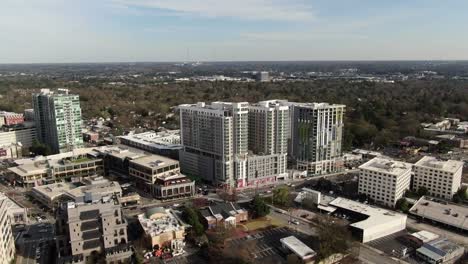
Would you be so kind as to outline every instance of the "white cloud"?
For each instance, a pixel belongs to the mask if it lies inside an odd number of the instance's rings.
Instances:
[[[139,0],[109,0],[113,3],[121,6],[147,8],[161,10],[171,12],[175,15],[191,15],[211,18],[224,17],[245,19],[252,20],[291,21],[304,21],[311,20],[314,16],[310,7],[297,0],[239,0],[235,1],[229,0]]]

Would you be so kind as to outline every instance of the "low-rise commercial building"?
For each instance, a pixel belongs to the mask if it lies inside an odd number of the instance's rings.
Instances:
[[[165,209],[162,207],[156,207],[152,208],[149,208],[145,213],[138,216],[138,219],[142,228],[143,228],[146,239],[151,248],[160,248],[170,246],[174,251],[179,252],[183,251],[184,241],[186,233],[185,231],[185,227],[173,212],[169,209]]]
[[[21,158],[23,154],[23,147],[21,143],[10,143],[12,144],[2,145],[0,147],[0,160],[5,159],[12,159]]]
[[[353,235],[357,237],[362,243],[365,243],[406,229],[406,224],[407,216],[396,212],[368,205],[351,200],[339,197],[329,203],[327,207],[335,211],[339,210],[343,214],[355,221],[350,225]]]
[[[135,181],[136,187],[150,194],[154,197],[160,199],[166,199],[189,196],[193,196],[195,193],[195,182],[192,181],[180,172],[179,162],[175,160],[166,157],[154,155],[150,155],[139,158],[129,161],[129,174]]]
[[[280,241],[283,247],[283,248],[287,249],[292,252],[297,256],[299,257],[302,263],[312,263],[314,259],[317,254],[316,252],[294,236],[288,236],[290,237],[281,238]]]
[[[31,190],[31,196],[39,202],[45,206],[49,208],[54,208],[58,206],[62,200],[63,196],[69,191],[77,187],[73,183],[63,182],[55,183],[44,185],[35,186]]]
[[[19,124],[21,124],[24,122],[24,118],[23,114],[10,112],[2,111],[0,113],[0,126],[6,125],[7,126]]]
[[[122,263],[131,259],[132,251],[128,243],[127,230],[127,223],[124,217],[119,203],[115,196],[105,196],[98,200],[94,200],[90,197],[85,197],[85,202],[73,202],[63,203],[57,212],[56,233],[57,231],[56,243],[59,263],[89,263],[96,253],[100,253],[107,263]]]
[[[359,193],[367,195],[368,197],[377,202],[390,207],[394,207],[396,203],[410,187],[412,165],[408,163],[396,161],[390,159],[380,158],[374,158],[359,167],[360,171],[359,178]]]
[[[15,183],[25,187],[34,187],[40,185],[64,181],[79,181],[87,177],[95,175],[102,175],[104,171],[102,159],[93,157],[88,155],[92,149],[88,148],[82,148],[70,152],[47,156],[38,156],[34,158],[18,160],[14,162],[19,166],[8,168],[10,175],[15,182]]]
[[[90,199],[93,200],[98,200],[106,196],[115,196],[120,204],[133,203],[138,203],[140,198],[138,194],[125,195],[119,183],[115,181],[111,181],[100,176],[92,176],[77,184],[63,182],[33,187],[32,190],[31,195],[38,201],[44,205],[52,209],[56,208],[57,206],[65,201],[71,201],[80,203]]]
[[[137,134],[133,134],[125,136],[118,137],[120,143],[129,146],[143,150],[151,153],[168,157],[175,159],[178,159],[178,154],[182,147],[180,139],[180,130],[164,130],[166,131],[157,132],[151,131]]]
[[[466,216],[468,216],[468,207],[456,204],[451,203],[437,199],[423,196],[410,208],[409,213],[417,217],[422,220],[429,220],[429,222],[436,223],[458,229],[464,231],[468,231],[468,221]]]
[[[430,195],[435,197],[447,199],[451,199],[453,195],[460,189],[463,166],[463,162],[452,160],[440,160],[434,157],[425,156],[416,163],[413,167],[414,176],[413,189],[417,190],[421,187],[426,187]]]
[[[464,248],[446,239],[439,239],[426,243],[421,247],[416,250],[416,255],[426,263],[434,264],[447,263],[447,262],[454,263],[458,259],[464,254]]]
[[[11,127],[3,127],[0,131],[0,146],[15,144],[21,144],[25,152],[31,147],[34,140],[36,140],[36,128],[34,127],[34,123],[28,122],[20,125],[16,125]]]
[[[238,204],[230,202],[218,202],[206,207],[201,209],[200,212],[203,217],[202,222],[203,220],[205,226],[209,229],[216,228],[219,224],[226,228],[235,227],[240,223],[248,220],[248,211],[240,207]]]

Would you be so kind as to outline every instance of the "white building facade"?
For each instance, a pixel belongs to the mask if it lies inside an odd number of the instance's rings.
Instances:
[[[390,207],[394,207],[398,199],[402,198],[406,190],[410,189],[412,166],[412,164],[407,163],[384,158],[374,158],[359,167],[360,171],[359,176],[359,185],[358,190],[360,194],[364,194],[373,200],[377,202]]]
[[[436,158],[428,156],[425,156],[416,163],[413,167],[414,174],[413,189],[417,190],[421,187],[427,188],[431,196],[447,199],[451,199],[453,195],[460,189],[463,166],[463,162],[452,160],[440,160]]]
[[[10,200],[2,193],[0,193],[0,236],[0,264],[7,264],[11,263],[15,256],[15,243],[11,227],[12,223],[11,214],[9,213],[10,205]]]

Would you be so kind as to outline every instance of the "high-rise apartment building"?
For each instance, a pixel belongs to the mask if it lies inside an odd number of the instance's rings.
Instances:
[[[359,176],[359,187],[358,192],[361,194],[365,194],[372,200],[390,207],[394,207],[396,203],[410,187],[411,177],[412,165],[408,163],[396,161],[384,158],[374,158],[359,167],[360,171]]]
[[[249,150],[253,151],[256,154],[262,154],[266,155],[275,154],[287,154],[287,148],[289,133],[289,123],[290,119],[288,106],[284,105],[285,101],[272,100],[270,101],[263,101],[249,106],[249,142]]]
[[[214,102],[210,104],[201,103],[189,105],[187,104],[179,106],[180,114],[181,140],[184,149],[179,152],[182,172],[190,174],[198,175],[211,182],[222,185],[233,186],[235,181],[234,162],[236,156],[248,154],[248,102],[235,103],[221,102]]]
[[[299,170],[307,170],[308,175],[317,175],[335,172],[343,169],[342,152],[343,122],[343,118],[345,110],[345,105],[322,103],[303,103],[285,102],[283,103],[290,106],[291,116],[291,136],[290,155]]]
[[[452,199],[452,196],[460,189],[463,166],[463,162],[452,160],[440,160],[434,157],[426,156],[414,164],[413,169],[414,176],[413,185],[413,189],[417,190],[421,187],[427,188],[429,195],[446,199]]]
[[[43,143],[49,145],[54,153],[66,152],[83,146],[83,141],[81,133],[81,124],[82,124],[80,103],[78,95],[69,94],[68,89],[59,89],[54,92],[47,89],[41,89],[41,92],[33,95],[33,103],[35,118],[38,139]]]
[[[15,256],[15,241],[12,232],[11,224],[12,224],[11,214],[10,212],[11,202],[8,197],[7,197],[2,193],[0,193],[0,253],[0,264],[6,264],[11,263]]]

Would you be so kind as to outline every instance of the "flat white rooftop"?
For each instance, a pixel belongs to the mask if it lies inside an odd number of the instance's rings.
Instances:
[[[176,160],[172,159],[162,156],[156,155],[148,155],[143,157],[137,158],[130,162],[136,164],[150,168],[166,167],[167,166],[180,163]]]
[[[316,255],[316,252],[306,245],[301,241],[294,236],[291,236],[280,239],[280,242],[286,247],[292,251],[297,255],[303,259],[310,258]]]
[[[437,222],[442,223],[465,230],[468,230],[468,207],[451,203],[433,198],[430,198],[423,196],[412,207],[409,212],[412,214],[420,216],[426,219],[429,219]]]
[[[390,159],[380,157],[376,157],[360,166],[359,168],[364,170],[382,173],[393,175],[398,177],[403,175],[407,173],[412,170],[412,164],[404,162],[397,161]]]
[[[423,230],[421,231],[410,234],[413,236],[419,239],[424,243],[435,240],[435,239],[439,238],[439,235],[432,233],[428,231]]]
[[[441,170],[447,172],[454,173],[460,170],[463,166],[463,162],[454,160],[441,160],[434,157],[428,156],[424,156],[424,157],[419,160],[419,161],[415,163],[415,166],[418,166],[433,169]]]
[[[368,218],[362,221],[351,224],[350,226],[358,228],[364,230],[368,228],[372,228],[378,226],[385,226],[387,223],[395,221],[402,221],[406,222],[407,216],[399,213],[381,208],[375,207],[344,198],[339,197],[329,203],[329,206],[340,208],[355,212],[360,214],[369,216]]]
[[[126,140],[136,143],[135,144],[143,145],[156,148],[172,148],[176,149],[181,148],[180,141],[180,130],[166,130],[168,131],[156,132],[152,131],[136,134],[117,137]]]

